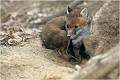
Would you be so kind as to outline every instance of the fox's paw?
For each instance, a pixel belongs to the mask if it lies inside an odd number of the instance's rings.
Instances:
[[[69,61],[72,61],[77,62],[77,58],[76,58],[72,56],[69,58]]]
[[[76,65],[74,64],[79,64],[78,59],[72,56],[69,58],[69,61],[70,63]]]
[[[88,60],[90,59],[90,54],[87,52],[86,52],[82,54],[82,57]]]

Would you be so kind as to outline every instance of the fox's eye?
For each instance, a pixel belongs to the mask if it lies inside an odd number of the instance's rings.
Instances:
[[[78,26],[74,26],[74,28],[78,28]]]

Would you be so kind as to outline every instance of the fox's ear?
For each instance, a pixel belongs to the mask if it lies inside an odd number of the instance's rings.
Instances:
[[[68,5],[67,10],[67,14],[69,14],[72,10]]]
[[[89,13],[87,8],[85,8],[79,13],[84,17],[88,17]]]

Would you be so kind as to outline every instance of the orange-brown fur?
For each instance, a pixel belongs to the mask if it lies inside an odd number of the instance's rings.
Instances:
[[[86,19],[85,19],[82,17],[71,17],[73,18],[69,17],[71,18],[67,18],[66,21],[67,26],[70,26],[66,29],[68,30],[72,30],[73,32],[74,33],[83,28],[84,24],[86,23]],[[78,26],[78,28],[73,27],[75,26]]]

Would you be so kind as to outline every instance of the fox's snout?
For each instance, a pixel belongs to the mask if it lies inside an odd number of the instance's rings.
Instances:
[[[71,29],[68,29],[67,32],[67,36],[70,37],[73,35],[75,35],[75,31]]]

